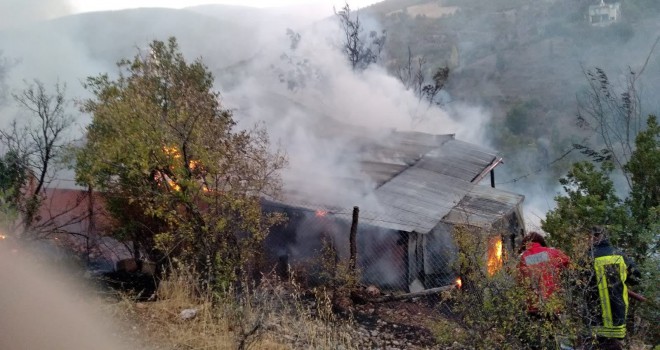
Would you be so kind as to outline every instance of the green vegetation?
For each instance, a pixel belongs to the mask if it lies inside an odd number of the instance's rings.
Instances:
[[[451,310],[453,317],[443,320],[435,324],[433,329],[440,346],[455,349],[555,349],[559,343],[569,343],[576,344],[579,337],[585,334],[581,315],[573,309],[577,306],[571,295],[585,286],[574,281],[580,280],[584,281],[578,263],[562,272],[563,281],[562,288],[549,299],[535,304],[538,310],[538,314],[527,313],[531,292],[529,282],[520,273],[518,255],[505,250],[500,264],[496,270],[486,257],[490,257],[493,240],[502,238],[498,231],[478,230],[470,230],[459,226],[454,233],[459,252],[455,267],[462,280],[462,287],[443,296],[442,303]]]
[[[658,222],[660,210],[660,130],[656,115],[642,116],[638,86],[639,73],[629,72],[623,89],[616,89],[603,69],[598,68],[585,72],[590,89],[582,96],[578,118],[580,125],[585,129],[593,132],[597,140],[574,146],[590,159],[575,163],[566,176],[561,179],[565,194],[556,196],[556,208],[547,213],[546,219],[542,223],[542,228],[547,232],[552,243],[569,252],[579,254],[590,225],[607,225],[612,243],[637,262],[646,273],[639,288],[652,302],[639,305],[639,314],[644,315],[642,323],[657,320],[660,315],[655,307],[660,299],[660,294],[657,287],[659,259],[658,252]],[[655,342],[660,335],[656,329],[651,328],[645,336]]]
[[[9,208],[17,211],[20,198],[20,190],[26,181],[27,171],[25,168],[25,162],[21,160],[15,152],[9,151],[0,159],[0,201]]]
[[[655,116],[648,116],[647,129],[639,133],[635,140],[636,147],[623,169],[632,180],[631,189],[624,200],[618,197],[613,183],[612,172],[615,166],[608,160],[598,166],[590,162],[581,162],[574,164],[568,175],[560,180],[567,195],[556,196],[557,207],[549,212],[541,227],[550,234],[550,239],[553,244],[575,255],[582,251],[588,228],[593,225],[608,225],[613,244],[623,250],[626,255],[634,259],[645,273],[639,289],[651,302],[639,306],[640,312],[644,317],[640,328],[647,332],[646,337],[656,341],[660,335],[655,328],[646,329],[645,321],[656,320],[660,315],[655,307],[660,299],[660,292],[657,287],[659,258],[658,253],[658,222],[660,210],[660,190],[658,178],[660,171],[660,130]]]
[[[212,91],[213,77],[199,59],[189,64],[180,52],[176,40],[172,37],[168,42],[154,41],[149,47],[148,54],[135,56],[133,60],[121,60],[118,79],[112,80],[105,74],[88,78],[86,86],[95,97],[84,102],[82,110],[93,115],[92,123],[87,127],[86,143],[78,152],[76,166],[77,181],[102,193],[116,222],[115,237],[134,242],[135,255],[144,250],[152,261],[163,264],[169,259],[194,267],[207,287],[225,287],[246,272],[248,257],[254,261],[258,245],[270,226],[278,221],[279,217],[262,215],[259,200],[261,193],[275,194],[279,186],[278,172],[287,162],[282,154],[271,152],[265,130],[257,127],[250,131],[235,131],[231,112],[220,106],[217,92]]]
[[[259,267],[259,245],[272,226],[284,218],[261,213],[259,195],[279,192],[279,174],[287,159],[279,152],[272,153],[266,131],[261,127],[237,132],[233,115],[219,103],[219,93],[213,90],[214,77],[200,60],[186,61],[174,38],[166,42],[156,41],[134,58],[120,61],[116,79],[106,73],[88,78],[86,86],[93,97],[82,102],[82,111],[92,115],[83,146],[76,152],[76,182],[103,194],[113,219],[113,237],[132,244],[137,259],[146,258],[165,267],[168,263],[193,270],[187,275],[169,274],[161,286],[158,302],[143,309],[130,301],[123,316],[136,318],[154,337],[175,348],[243,347],[284,348],[274,333],[293,334],[307,347],[351,348],[351,336],[332,310],[337,298],[347,298],[359,282],[345,265],[337,263],[336,252],[328,246],[321,259],[326,287],[314,290],[312,310],[300,298],[300,291],[292,280],[282,284],[251,286],[247,282],[239,294],[234,288]],[[456,240],[460,250],[456,268],[464,280],[464,290],[446,293],[443,303],[456,315],[435,325],[440,345],[486,348],[524,348],[535,341],[551,344],[558,333],[576,339],[584,333],[580,293],[584,288],[585,230],[595,224],[607,224],[615,244],[639,262],[645,277],[639,291],[657,304],[660,297],[658,263],[660,205],[660,127],[655,116],[639,118],[641,108],[630,91],[616,94],[603,71],[587,73],[589,94],[602,104],[585,104],[593,109],[581,109],[580,120],[602,139],[578,148],[592,160],[574,163],[560,181],[565,193],[556,197],[557,206],[542,223],[553,244],[567,251],[575,261],[565,276],[564,293],[544,311],[562,309],[561,322],[533,319],[525,311],[527,290],[518,282],[515,256],[505,256],[502,268],[491,275],[484,259],[489,247],[484,235],[499,233],[458,231]],[[389,68],[395,72],[407,58],[407,73],[398,77],[406,84],[418,84],[418,96],[432,100],[446,84],[455,98],[495,106],[491,132],[496,147],[508,155],[527,153],[506,164],[520,174],[529,166],[535,169],[550,164],[580,132],[566,126],[573,122],[575,84],[567,83],[580,76],[563,58],[578,56],[580,44],[594,50],[592,56],[621,53],[640,27],[627,21],[607,28],[592,28],[584,23],[582,4],[555,10],[548,5],[528,6],[531,0],[447,1],[443,4],[460,6],[461,10],[443,19],[387,13]],[[41,124],[47,138],[32,145],[28,158],[18,147],[0,157],[0,209],[12,217],[19,214],[31,225],[42,199],[43,180],[27,202],[19,195],[30,173],[46,181],[54,163],[61,160],[69,144],[61,138],[69,120],[60,107],[65,100],[59,86],[51,96],[39,82],[25,90],[18,100],[44,123],[58,119],[61,124]],[[385,42],[381,32],[363,36],[347,5],[339,14],[349,39],[344,48],[352,67],[358,71],[376,62]],[[651,322],[658,319],[658,311],[649,304],[638,306],[634,338],[657,343],[658,332]],[[660,9],[659,1],[624,1],[624,12],[642,18]],[[203,310],[198,319],[183,326],[171,317],[172,310],[191,305]],[[5,146],[22,134],[25,140],[34,129],[4,129]],[[558,169],[554,169],[544,179],[555,183]],[[631,73],[626,83],[633,87],[638,76]],[[405,6],[418,5],[429,1],[407,0]],[[42,106],[56,114],[39,114]],[[0,57],[0,89],[4,72]],[[167,287],[185,289],[178,295]],[[292,43],[301,38],[291,31]],[[410,65],[419,57],[417,71]],[[210,290],[230,293],[203,293]]]

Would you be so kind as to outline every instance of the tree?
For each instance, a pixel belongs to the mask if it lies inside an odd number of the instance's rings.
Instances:
[[[25,169],[25,163],[15,151],[8,151],[0,160],[0,185],[1,197],[0,199],[3,203],[16,210],[20,199],[21,188],[26,182],[27,169]]]
[[[23,164],[14,152],[7,152],[0,160],[0,225],[10,224],[16,221],[16,217],[18,213],[18,204],[20,199],[21,187],[25,182],[25,177],[27,172]]]
[[[0,130],[0,142],[6,151],[3,161],[3,166],[11,171],[6,183],[13,189],[12,204],[19,214],[20,218],[19,236],[26,238],[41,238],[70,223],[57,223],[51,218],[42,218],[37,215],[46,197],[45,190],[53,179],[55,173],[62,165],[62,161],[70,142],[67,133],[73,122],[73,117],[66,112],[67,102],[65,96],[66,87],[57,83],[53,94],[49,93],[42,82],[36,80],[18,94],[12,95],[21,108],[29,113],[27,124],[20,124],[16,118],[7,129]]]
[[[120,60],[118,78],[111,80],[107,74],[87,78],[86,86],[94,97],[83,102],[82,111],[92,114],[92,122],[87,128],[87,142],[77,153],[76,176],[78,183],[92,186],[103,194],[111,213],[117,222],[116,237],[134,242],[134,253],[146,252],[148,258],[162,264],[167,257],[194,268],[204,286],[220,281],[228,282],[237,277],[276,218],[262,215],[259,202],[262,194],[276,194],[280,185],[278,172],[286,163],[285,155],[271,151],[266,131],[259,127],[246,131],[236,131],[232,113],[219,105],[219,93],[213,91],[213,76],[199,59],[189,64],[180,51],[174,37],[167,42],[153,41],[147,53],[139,53],[131,60]]]
[[[624,164],[623,169],[631,180],[632,189],[626,193],[626,198],[622,200],[617,196],[614,184],[611,178],[615,165],[609,161],[593,162],[585,161],[574,164],[567,176],[560,180],[566,194],[555,197],[557,207],[546,214],[546,219],[542,221],[542,228],[549,233],[552,243],[574,254],[580,241],[585,242],[585,234],[593,225],[607,225],[613,244],[622,249],[641,265],[648,264],[657,267],[658,240],[657,235],[657,223],[660,205],[660,129],[655,116],[648,116],[647,127],[637,135],[634,148],[628,163]]]
[[[608,225],[615,234],[623,232],[627,226],[628,217],[622,201],[616,194],[614,185],[609,176],[614,166],[610,163],[603,163],[600,169],[589,161],[574,163],[565,178],[559,179],[566,194],[555,197],[556,208],[548,212],[542,223],[543,230],[549,233],[553,244],[561,248],[571,255],[576,255],[576,248],[580,246],[579,242],[584,240],[585,234],[593,225]]]
[[[622,89],[616,89],[603,69],[597,67],[592,70],[584,70],[589,87],[585,97],[578,99],[578,126],[591,131],[599,138],[593,145],[575,145],[577,149],[596,160],[610,160],[621,171],[630,158],[634,149],[635,136],[642,130],[643,121],[637,85],[639,75],[630,69]],[[623,173],[630,188],[632,185],[631,180],[627,173]],[[643,72],[643,68],[639,71]]]
[[[323,76],[321,72],[309,58],[299,55],[298,48],[302,38],[301,34],[288,28],[286,34],[290,41],[290,45],[288,49],[280,55],[280,64],[273,64],[271,67],[276,75],[280,83],[286,84],[288,90],[294,92],[305,89],[311,84],[320,80]]]
[[[545,224],[549,232],[555,235],[563,235],[562,230],[556,226],[560,223],[569,227],[586,229],[575,220],[601,220],[593,223],[612,225],[615,243],[629,250],[629,254],[643,261],[648,256],[650,239],[649,230],[651,223],[649,218],[653,216],[658,204],[658,173],[657,166],[660,166],[658,146],[658,129],[656,116],[649,115],[645,127],[643,122],[641,102],[638,92],[637,84],[650,58],[650,54],[638,74],[630,69],[622,89],[618,89],[613,85],[605,71],[600,68],[585,71],[585,76],[589,86],[588,93],[579,100],[578,125],[593,132],[598,138],[590,144],[579,144],[573,145],[595,163],[601,164],[604,171],[600,176],[573,177],[571,171],[567,178],[560,180],[561,184],[570,183],[578,187],[585,196],[596,196],[600,198],[611,198],[616,197],[610,174],[613,170],[626,181],[627,187],[623,192],[626,197],[624,201],[608,202],[609,208],[625,212],[624,216],[618,215],[621,220],[597,216],[588,217],[589,212],[579,212],[588,209],[587,203],[582,203],[565,187],[568,197],[556,196],[557,208],[549,213]],[[651,54],[660,39],[658,38],[651,49]],[[603,190],[607,190],[609,194],[605,195]]]
[[[342,50],[346,56],[353,70],[358,71],[364,70],[371,64],[377,62],[385,43],[387,33],[383,30],[380,34],[375,31],[370,31],[367,37],[364,34],[364,28],[362,23],[358,14],[353,15],[347,2],[344,7],[339,11],[335,11],[336,16],[339,18],[340,24],[344,37],[342,43]]]
[[[596,163],[585,161],[574,164],[566,177],[559,179],[566,194],[555,197],[557,205],[555,209],[548,212],[542,224],[542,228],[549,233],[553,242],[564,249],[571,251],[574,245],[574,240],[579,240],[592,225],[607,225],[610,229],[614,243],[641,263],[657,251],[657,247],[650,246],[655,236],[652,229],[660,206],[660,170],[660,130],[655,116],[648,116],[647,129],[637,135],[634,149],[629,162],[623,165],[626,176],[631,179],[631,189],[624,200],[618,198],[611,175],[616,166],[607,160]],[[601,168],[597,168],[596,164],[600,164]]]
[[[624,167],[625,172],[630,176],[632,183],[632,187],[630,195],[627,201],[632,216],[636,219],[636,223],[644,229],[649,229],[654,222],[652,218],[654,211],[657,213],[660,208],[660,127],[656,116],[652,115],[648,117],[646,130],[639,133],[636,138],[636,148],[629,161]]]
[[[445,66],[446,67],[440,67],[435,70],[431,78],[431,82],[425,85],[422,89],[421,96],[427,100],[431,104],[441,104],[441,102],[435,100],[441,90],[443,89],[449,77],[449,68]]]
[[[416,57],[416,64],[413,64],[414,60],[412,50],[408,46],[408,57],[406,64],[398,68],[396,73],[397,77],[405,87],[408,90],[412,89],[419,100],[425,99],[430,104],[442,104],[436,98],[445,85],[449,77],[449,67],[440,67],[435,70],[431,78],[427,78],[427,69],[425,68],[426,60],[423,56]]]
[[[555,197],[557,207],[548,213],[541,227],[548,232],[553,243],[567,250],[573,249],[580,241],[584,242],[585,232],[589,226],[595,224],[608,226],[612,242],[636,261],[645,273],[641,286],[637,287],[652,300],[660,299],[660,292],[657,288],[658,244],[658,222],[660,210],[660,129],[655,116],[649,115],[644,122],[637,84],[650,58],[650,53],[638,74],[630,69],[622,89],[615,88],[604,70],[598,68],[584,72],[590,87],[585,97],[579,103],[578,124],[593,132],[597,139],[588,144],[574,145],[591,160],[575,164],[566,178],[561,179],[566,194]],[[643,305],[640,311],[652,320],[658,317],[657,309]],[[612,179],[625,179],[624,188],[615,189]],[[653,44],[652,53],[659,42],[659,37]],[[658,336],[657,331],[650,331],[651,337]],[[623,200],[616,196],[617,192],[624,196]],[[602,169],[596,170],[598,164]]]
[[[614,86],[607,74],[602,68],[596,67],[591,70],[582,69],[589,86],[586,93],[578,97],[578,125],[594,132],[600,138],[595,145],[577,145],[579,149],[583,149],[587,155],[599,155],[594,146],[605,146],[600,156],[612,160],[620,170],[627,163],[634,149],[635,136],[643,129],[644,120],[638,86],[639,79],[643,75],[656,47],[660,42],[660,35],[654,42],[644,63],[638,71],[629,68],[622,87]],[[630,177],[624,173],[629,186],[631,186]]]
[[[557,207],[549,212],[542,222],[542,228],[549,233],[552,244],[567,250],[572,256],[581,257],[584,261],[575,265],[577,270],[589,263],[588,259],[584,260],[587,244],[586,233],[591,225],[607,225],[613,244],[624,251],[625,255],[632,257],[644,273],[641,285],[635,288],[645,294],[652,303],[639,305],[640,313],[646,322],[654,323],[658,316],[658,310],[651,304],[660,300],[660,291],[657,287],[658,269],[658,224],[660,217],[660,132],[656,117],[651,115],[647,120],[647,127],[636,136],[634,148],[627,163],[622,166],[631,182],[631,188],[625,200],[619,199],[616,195],[611,173],[615,166],[611,161],[606,160],[594,163],[587,161],[576,163],[566,177],[560,180],[567,194],[555,197]],[[573,280],[570,288],[576,292],[577,302],[576,309],[580,309],[584,304],[579,302],[584,294],[579,277]],[[660,336],[655,328],[651,327],[646,337],[652,338]],[[633,317],[636,323],[635,329],[650,327],[643,322],[639,326],[637,319]]]

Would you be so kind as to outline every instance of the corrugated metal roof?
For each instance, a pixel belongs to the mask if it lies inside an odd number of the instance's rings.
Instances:
[[[471,182],[475,180],[487,167],[495,161],[497,157],[496,152],[479,146],[458,140],[452,139],[441,146],[432,150],[416,165],[419,167],[452,177]]]
[[[458,205],[454,208],[441,221],[456,224],[467,224],[482,227],[486,227],[491,225],[502,217],[509,214],[524,200],[524,196],[514,193],[484,186],[474,186],[470,192],[465,195]]]
[[[453,135],[433,135],[415,132],[393,132],[386,136],[370,137],[366,134],[353,138],[347,147],[355,150],[364,176],[363,183],[372,186],[372,192],[364,202],[346,203],[340,193],[330,200],[326,195],[321,202],[316,193],[309,193],[304,190],[305,186],[288,186],[278,202],[291,206],[311,210],[327,210],[335,215],[350,220],[352,205],[361,205],[360,221],[381,227],[411,232],[428,233],[444,218],[453,213],[450,218],[457,220],[460,213],[454,208],[460,203],[464,203],[463,211],[469,210],[487,220],[503,210],[508,210],[523,200],[517,195],[511,197],[493,189],[482,190],[476,184],[478,177],[488,168],[500,160],[495,151],[455,139]],[[354,183],[346,186],[356,188]]]
[[[413,231],[421,233],[429,233],[443,217],[457,205],[473,185],[469,182],[418,167],[410,167],[375,191],[375,196],[385,209],[388,217],[395,221],[407,231]],[[388,227],[386,222],[383,226]]]

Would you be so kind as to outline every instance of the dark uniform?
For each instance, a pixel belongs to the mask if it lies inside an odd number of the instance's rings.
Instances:
[[[593,269],[590,279],[589,307],[590,311],[589,325],[596,340],[596,349],[623,349],[620,340],[626,337],[626,319],[628,311],[628,292],[626,284],[636,285],[641,275],[632,261],[621,254],[610,244],[609,240],[605,238],[592,246]]]

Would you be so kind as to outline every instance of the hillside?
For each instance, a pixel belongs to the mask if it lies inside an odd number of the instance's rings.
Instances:
[[[441,66],[449,66],[450,72],[446,88],[450,101],[480,108],[487,125],[479,140],[470,140],[501,150],[507,162],[498,177],[498,182],[505,182],[545,167],[575,142],[589,135],[576,131],[577,96],[586,89],[583,69],[602,66],[617,83],[624,78],[628,67],[639,70],[660,30],[656,2],[629,0],[624,2],[622,22],[608,27],[591,27],[585,21],[585,11],[591,1],[554,0],[550,1],[512,0],[386,0],[359,11],[365,18],[388,31],[383,61],[392,77],[407,59],[409,47],[414,57],[424,57],[427,73]],[[244,96],[259,96],[257,89],[265,86],[265,81],[282,79],[284,73],[313,79],[320,84],[336,74],[333,66],[341,65],[341,59],[319,47],[337,32],[319,28],[329,23],[309,18],[293,20],[294,10],[271,11],[239,6],[206,5],[179,10],[155,8],[81,14],[44,22],[36,26],[0,32],[0,47],[4,56],[21,62],[10,70],[10,85],[35,77],[49,82],[58,79],[68,83],[71,96],[80,97],[84,92],[79,82],[86,77],[103,72],[114,72],[114,64],[118,58],[129,57],[151,40],[176,36],[186,57],[201,57],[218,78],[219,89],[224,93],[245,81],[262,80],[252,87],[245,86]],[[660,72],[660,62],[655,54],[649,62],[642,79],[645,111],[657,111],[660,103],[655,97],[660,89],[660,79],[651,79]],[[567,158],[564,163],[558,163],[542,178],[530,176],[528,183],[518,183],[514,191],[525,192],[525,185],[534,186],[538,179],[552,188],[565,169]],[[346,100],[332,100],[332,94],[322,90],[312,101],[319,101],[326,114],[352,114],[356,109],[340,110]],[[303,32],[303,40],[309,45],[305,53],[287,51],[286,27]],[[384,103],[379,102],[363,105],[366,114]],[[417,110],[408,108],[390,109],[388,113],[404,113]],[[402,88],[392,86],[389,99],[400,94]],[[472,127],[464,121],[458,120],[464,130]],[[355,80],[350,87],[341,87],[342,92],[355,87]],[[367,92],[370,82],[362,81]],[[273,106],[261,106],[273,112]]]
[[[606,28],[590,27],[583,18],[587,15],[584,6],[579,2],[557,1],[496,1],[487,6],[483,2],[467,1],[393,0],[387,0],[367,8],[369,12],[378,16],[389,33],[388,54],[391,59],[389,67],[393,68],[407,58],[407,45],[411,47],[413,54],[423,55],[431,65],[455,65],[451,82],[450,93],[460,99],[489,104],[517,99],[536,98],[549,106],[565,106],[567,95],[574,95],[583,81],[581,76],[582,67],[598,66],[610,70],[641,66],[656,36],[660,33],[657,17],[626,19],[622,22]],[[451,62],[450,56],[453,48],[458,50],[459,62]]]
[[[19,63],[10,72],[16,83],[24,79],[38,78],[47,81],[61,80],[69,84],[73,96],[81,92],[79,81],[85,77],[103,72],[114,71],[115,62],[121,58],[133,56],[138,48],[155,39],[162,40],[174,35],[179,39],[183,52],[191,57],[204,57],[206,64],[213,68],[232,63],[253,54],[256,48],[251,45],[256,34],[250,29],[249,24],[224,21],[214,17],[191,11],[159,8],[144,8],[127,10],[89,13],[68,16],[44,22],[34,26],[0,31],[0,46],[5,57],[16,59]],[[248,11],[259,12],[255,8]]]
[[[539,340],[555,343],[557,334],[578,338],[592,331],[577,295],[586,295],[583,251],[571,251],[564,296],[540,313],[562,311],[562,323],[530,315],[529,290],[518,276],[520,240],[552,208],[559,181],[573,161],[585,158],[572,145],[595,135],[575,126],[579,102],[587,90],[585,71],[602,66],[616,87],[632,77],[629,70],[644,72],[639,79],[642,113],[660,111],[660,46],[649,56],[652,45],[660,43],[660,3],[656,0],[624,0],[622,21],[607,27],[590,26],[584,14],[592,0],[386,0],[359,11],[366,35],[388,32],[385,49],[375,64],[351,65],[342,46],[344,34],[331,17],[304,16],[308,9],[271,11],[239,6],[205,5],[179,10],[156,8],[78,14],[0,31],[0,125],[5,147],[21,143],[6,126],[11,119],[29,123],[31,113],[38,131],[23,136],[37,145],[50,128],[38,126],[51,103],[12,107],[28,82],[38,78],[50,93],[57,81],[67,85],[64,118],[78,118],[69,139],[58,150],[82,143],[77,176],[87,181],[87,197],[67,190],[74,203],[85,206],[75,233],[59,227],[52,241],[71,235],[81,270],[103,256],[90,244],[111,246],[92,234],[101,228],[92,215],[105,218],[95,203],[114,209],[112,236],[123,241],[128,259],[107,260],[110,272],[99,283],[104,299],[99,308],[119,322],[119,330],[102,330],[134,349],[322,349],[526,349]],[[16,162],[45,152],[6,153],[0,163],[6,170],[3,219],[12,218],[25,206],[21,189],[33,187],[30,167]],[[593,223],[566,226],[577,240],[581,229],[610,220],[605,216],[625,216],[627,241],[653,236],[653,211],[639,210],[649,227],[626,225],[640,220],[622,214],[636,207],[597,204],[601,217],[577,210],[576,222],[588,217]],[[657,332],[642,303],[633,316],[629,348],[642,350]],[[423,62],[422,81],[416,90],[398,74],[406,63]],[[10,235],[0,230],[0,250],[9,245],[8,264],[25,253]],[[444,84],[440,93],[426,100],[422,83]],[[135,67],[118,73],[116,60],[136,57]],[[71,163],[66,173],[52,170],[56,179],[74,183]],[[54,195],[45,191],[49,206],[40,217],[53,216]],[[652,174],[651,156],[635,174]],[[137,295],[113,293],[109,287],[132,289]],[[105,73],[113,83],[120,73],[129,78],[105,87]],[[651,239],[623,247],[650,248]],[[637,290],[658,301],[656,289]],[[642,268],[657,266],[656,251]],[[149,42],[176,37],[167,47]],[[94,201],[93,191],[103,190],[105,201]],[[86,77],[98,82],[85,90]],[[438,289],[400,294],[421,287]],[[198,58],[207,68],[189,65]],[[649,176],[649,193],[658,177]],[[21,269],[10,268],[11,274],[21,277]],[[655,142],[644,154],[654,155]],[[40,293],[23,293],[37,300]],[[651,289],[655,275],[647,275]],[[393,173],[402,181],[389,181]]]
[[[633,0],[623,1],[621,21],[608,27],[593,27],[587,23],[587,8],[595,1],[531,1],[527,0],[469,1],[447,0],[442,1],[420,0],[387,0],[369,7],[364,13],[378,18],[388,32],[387,55],[388,68],[393,75],[408,60],[408,46],[415,57],[424,57],[427,71],[446,65],[451,69],[447,89],[452,101],[481,106],[492,115],[491,129],[488,134],[493,146],[503,151],[509,162],[507,178],[512,178],[543,166],[562,153],[577,138],[588,136],[582,133],[576,133],[575,118],[578,106],[577,97],[587,87],[583,70],[602,67],[616,83],[622,83],[629,67],[636,72],[641,69],[660,30],[659,4]],[[649,62],[642,78],[644,88],[642,99],[646,111],[658,110],[658,104],[653,96],[660,90],[659,79],[652,79],[660,73],[660,62],[656,53]],[[522,126],[513,132],[506,125],[513,110],[524,105]],[[557,177],[563,170],[560,165],[546,180],[554,184]],[[530,158],[523,154],[527,151],[547,156]]]

